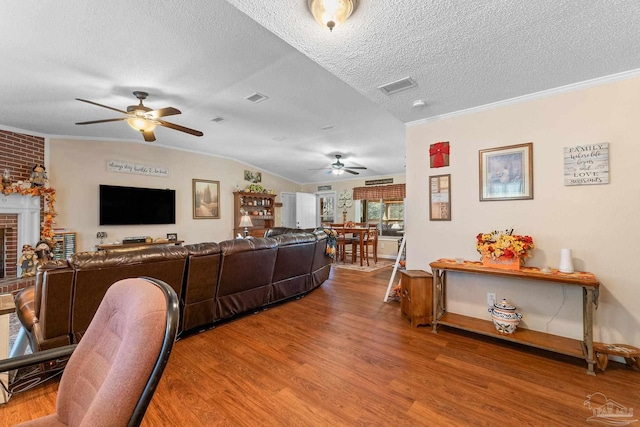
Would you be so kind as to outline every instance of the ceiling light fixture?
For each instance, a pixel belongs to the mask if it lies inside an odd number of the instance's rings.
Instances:
[[[152,109],[143,105],[143,100],[147,98],[148,94],[146,92],[134,91],[133,93],[140,101],[138,105],[127,106],[127,111],[130,115],[130,118],[126,119],[129,126],[138,131],[143,132],[150,132],[154,130],[157,124],[152,119],[151,114],[148,114]]]
[[[129,126],[138,131],[143,132],[147,132],[152,131],[156,128],[156,124],[142,116],[132,117],[126,120]]]
[[[320,25],[328,27],[331,32],[334,27],[343,23],[352,13],[354,11],[357,4],[357,0],[308,0],[308,8],[315,19]]]

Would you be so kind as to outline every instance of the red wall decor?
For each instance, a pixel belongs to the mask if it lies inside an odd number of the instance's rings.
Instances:
[[[449,142],[439,142],[430,145],[429,156],[430,154],[430,168],[438,168],[442,167],[449,166],[449,155],[450,151]]]

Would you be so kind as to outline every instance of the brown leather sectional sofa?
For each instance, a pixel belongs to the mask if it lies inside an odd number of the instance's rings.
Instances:
[[[66,261],[51,261],[39,265],[35,286],[23,290],[15,296],[19,318],[28,335],[34,352],[78,342],[89,324],[109,286],[120,279],[131,277],[149,276],[165,281],[176,291],[181,301],[180,334],[208,328],[224,320],[302,295],[319,286],[329,277],[331,260],[326,254],[327,236],[322,230],[306,231],[287,229],[278,229],[267,232],[272,237],[230,240],[217,243],[201,243],[182,246],[157,246],[76,253]]]

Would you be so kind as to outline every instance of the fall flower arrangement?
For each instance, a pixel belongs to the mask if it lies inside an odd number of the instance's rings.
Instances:
[[[495,259],[504,258],[509,259],[518,258],[522,259],[531,256],[530,252],[535,246],[532,237],[513,234],[513,229],[502,231],[492,231],[489,233],[481,233],[477,235],[476,248],[483,258],[491,258]]]
[[[44,211],[44,218],[41,224],[41,238],[45,240],[51,241],[55,235],[53,228],[54,222],[54,218],[56,215],[54,207],[56,192],[53,188],[42,186],[33,186],[29,183],[24,184],[24,183],[17,182],[2,189],[2,193],[7,195],[12,194],[28,195],[36,197],[43,196],[46,207]]]

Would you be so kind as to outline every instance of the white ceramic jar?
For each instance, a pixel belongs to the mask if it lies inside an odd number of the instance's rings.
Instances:
[[[505,299],[503,299],[500,303],[496,303],[491,307],[488,310],[491,314],[492,319],[497,331],[501,333],[510,334],[514,333],[522,317],[522,314],[516,312],[516,307]]]

